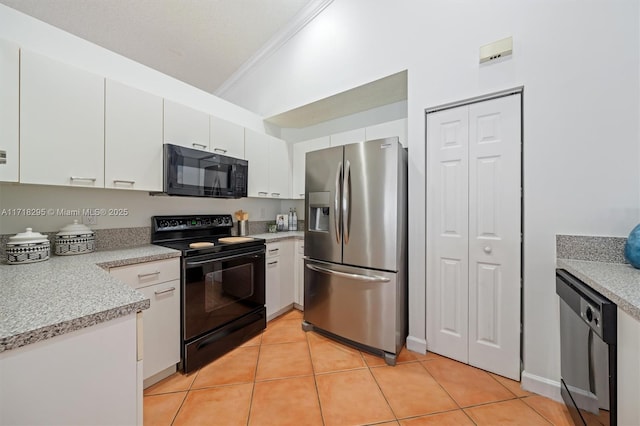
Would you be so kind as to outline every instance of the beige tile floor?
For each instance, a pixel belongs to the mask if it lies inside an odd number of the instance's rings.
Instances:
[[[271,322],[262,334],[196,372],[185,376],[177,373],[144,391],[144,425],[384,425],[409,426],[432,425],[572,425],[568,413],[562,404],[521,390],[518,383],[434,354],[421,355],[403,349],[395,367],[386,366],[382,359],[340,344],[313,332],[306,333],[301,330],[302,313],[294,310]]]

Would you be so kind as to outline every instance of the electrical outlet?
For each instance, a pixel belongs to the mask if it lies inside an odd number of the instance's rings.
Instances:
[[[97,216],[93,215],[84,215],[83,218],[83,224],[86,225],[96,225],[97,223]]]

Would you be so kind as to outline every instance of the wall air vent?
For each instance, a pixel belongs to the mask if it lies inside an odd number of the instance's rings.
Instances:
[[[503,57],[511,55],[513,47],[513,42],[512,37],[508,37],[480,47],[479,63],[481,64],[487,62]]]

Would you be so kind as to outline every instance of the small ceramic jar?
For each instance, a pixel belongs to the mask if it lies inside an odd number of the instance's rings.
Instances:
[[[7,262],[10,264],[23,264],[44,261],[50,258],[50,243],[47,237],[37,232],[33,232],[32,228],[26,228],[25,232],[16,234],[15,236],[10,237],[6,247]]]
[[[77,220],[74,220],[74,223],[64,227],[56,234],[55,245],[55,255],[75,255],[93,252],[95,248],[95,239],[94,232],[89,228],[83,224],[79,224]]]

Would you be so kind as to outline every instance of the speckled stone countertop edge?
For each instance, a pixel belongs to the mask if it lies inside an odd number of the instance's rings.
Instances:
[[[266,240],[266,243],[281,241],[290,239],[303,240],[304,238],[304,231],[288,231],[284,232],[268,233],[255,234],[247,235],[255,238],[262,238]]]
[[[14,349],[88,327],[150,308],[150,300],[139,292],[131,288],[125,283],[120,283],[124,288],[128,288],[136,294],[137,298],[132,298],[124,304],[62,321],[17,331],[11,334],[6,334],[6,328],[0,341],[0,353],[9,350]],[[104,271],[105,280],[114,278],[107,273],[110,268],[180,257],[181,253],[179,251],[163,247],[151,245],[145,245],[124,249],[101,251],[75,256],[53,256],[60,262],[80,262],[85,265],[91,265]],[[9,265],[0,263],[0,268],[23,268],[24,272],[23,278],[29,280],[29,265]],[[0,329],[5,328],[0,323]]]
[[[640,322],[640,271],[628,264],[601,262],[570,259],[556,259],[556,266],[565,270],[596,290],[616,304],[619,308],[636,320]]]
[[[0,340],[0,353],[6,351],[14,349],[75,331],[101,323],[128,315],[139,311],[148,309],[150,306],[150,300],[146,299],[141,301],[132,303],[127,305],[88,315],[71,320],[14,335]]]

